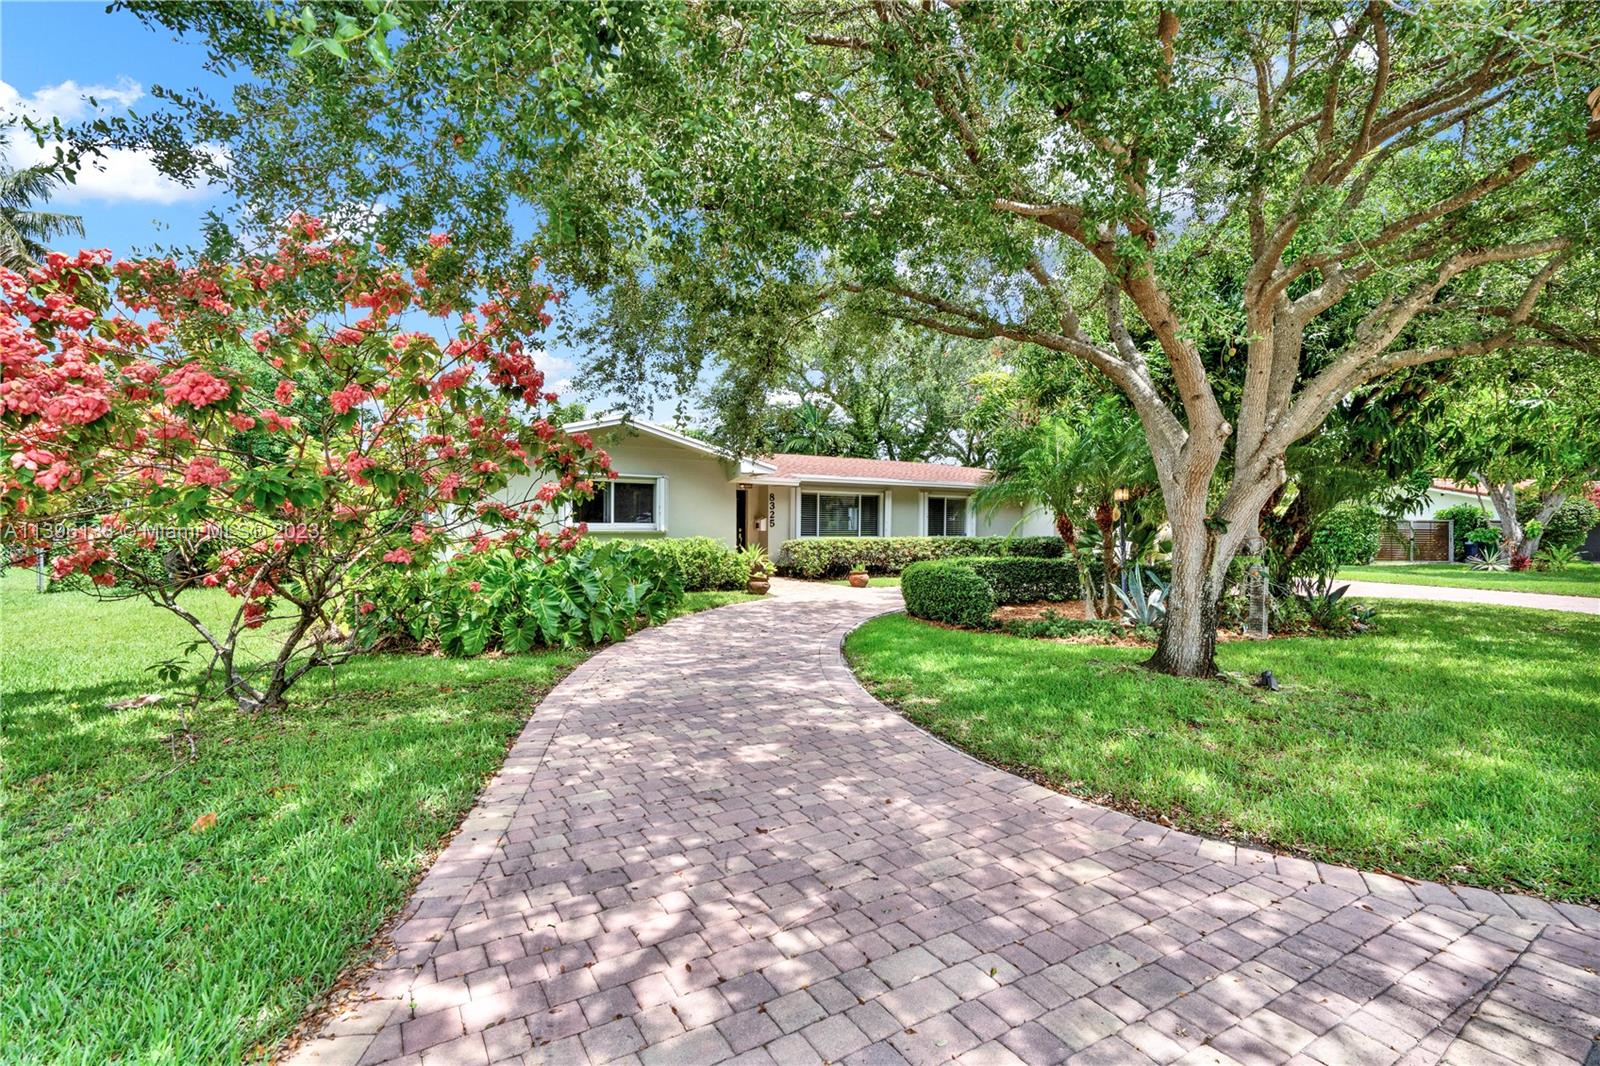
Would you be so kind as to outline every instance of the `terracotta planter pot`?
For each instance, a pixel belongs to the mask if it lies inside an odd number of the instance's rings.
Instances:
[[[752,594],[763,595],[769,591],[770,587],[770,580],[764,576],[759,578],[753,577],[747,581],[747,591]]]
[[[864,588],[868,587],[869,575],[863,572],[861,573],[852,573],[848,575],[850,586],[856,588]]]

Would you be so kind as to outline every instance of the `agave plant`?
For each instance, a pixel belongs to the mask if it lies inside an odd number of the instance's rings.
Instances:
[[[1113,588],[1123,607],[1123,622],[1135,626],[1158,626],[1163,620],[1167,610],[1167,587],[1154,572],[1138,566],[1133,566],[1124,571],[1121,582]],[[1147,591],[1146,582],[1151,586]]]
[[[1309,579],[1294,595],[1310,622],[1319,628],[1330,628],[1349,615],[1348,606],[1342,606],[1341,602],[1351,587],[1347,584],[1335,587],[1333,574],[1323,574]]]
[[[1503,572],[1510,569],[1510,562],[1505,552],[1499,551],[1492,554],[1485,552],[1472,560],[1472,569],[1476,571],[1493,572]]]

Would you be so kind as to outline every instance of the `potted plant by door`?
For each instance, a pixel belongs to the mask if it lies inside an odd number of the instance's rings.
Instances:
[[[864,566],[858,564],[851,569],[848,576],[849,584],[855,588],[867,588],[869,581],[868,574]]]
[[[759,546],[752,546],[740,551],[739,556],[745,562],[747,569],[747,591],[752,594],[763,595],[769,591],[772,564],[764,549]]]

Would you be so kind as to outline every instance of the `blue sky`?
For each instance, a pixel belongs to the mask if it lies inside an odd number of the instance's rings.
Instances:
[[[88,96],[94,96],[106,110],[147,109],[155,104],[148,94],[155,83],[183,89],[199,86],[215,93],[220,83],[202,69],[203,51],[197,44],[175,41],[163,32],[152,32],[127,12],[109,13],[98,3],[49,3],[0,0],[0,113],[25,110],[42,117],[59,115],[65,123],[89,116]],[[101,171],[80,175],[79,187],[62,189],[51,205],[83,217],[87,233],[83,243],[125,254],[152,246],[198,243],[203,214],[209,209],[226,209],[227,198],[217,189],[188,189],[159,175],[147,160],[133,153],[117,153]],[[13,136],[10,163],[27,162],[35,151],[31,138]]]
[[[152,30],[126,12],[106,13],[103,3],[0,0],[0,119],[23,110],[39,118],[58,116],[68,125],[91,115],[90,96],[108,111],[149,110],[159,103],[150,96],[153,85],[179,90],[199,88],[218,99],[227,99],[227,83],[204,70],[204,48],[195,42],[175,39],[164,30]],[[149,161],[135,152],[118,152],[102,168],[80,174],[77,187],[64,187],[49,206],[82,216],[86,230],[83,247],[108,247],[119,257],[151,249],[199,245],[205,212],[228,213],[232,197],[217,187],[187,188],[159,174]],[[550,381],[566,395],[572,392],[566,381],[577,371],[577,353],[552,343],[542,364]],[[13,137],[8,163],[19,166],[38,160],[39,153],[30,136]],[[673,405],[669,400],[641,416],[670,420]],[[581,397],[593,411],[608,406],[606,397]],[[579,308],[586,304],[581,294],[574,294]]]

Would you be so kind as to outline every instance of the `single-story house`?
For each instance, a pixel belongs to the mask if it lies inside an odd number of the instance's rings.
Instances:
[[[1439,511],[1461,504],[1472,504],[1480,507],[1490,514],[1494,514],[1493,505],[1484,491],[1476,485],[1435,478],[1431,483],[1427,496],[1412,510],[1402,517],[1402,521],[1407,522],[1432,519]]]
[[[1427,496],[1398,522],[1396,532],[1385,530],[1378,559],[1387,561],[1413,559],[1417,561],[1435,561],[1460,558],[1464,549],[1434,516],[1445,509],[1462,504],[1470,504],[1483,510],[1493,522],[1498,522],[1496,511],[1487,493],[1478,485],[1436,478],[1431,483]],[[1591,530],[1585,543],[1578,552],[1581,557],[1600,561],[1600,525]],[[1600,494],[1600,482],[1588,486],[1588,494]]]
[[[610,455],[617,478],[607,483],[574,515],[594,533],[641,538],[707,536],[733,546],[760,545],[776,557],[783,542],[791,538],[855,536],[1055,535],[1051,515],[1043,509],[1002,508],[993,513],[979,513],[972,503],[973,494],[989,475],[985,469],[943,464],[783,454],[746,459],[670,428],[627,416],[615,415],[565,424],[568,433],[586,432]]]

